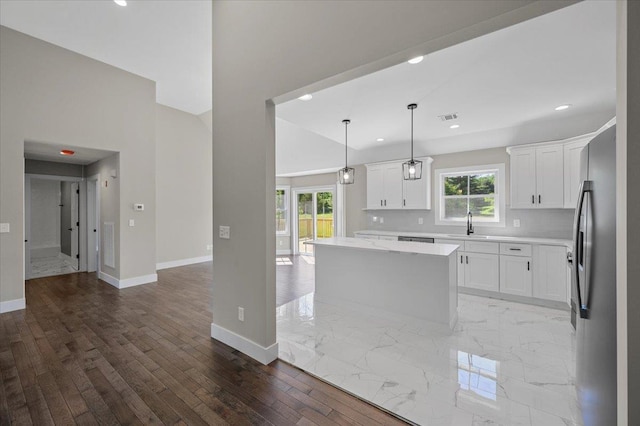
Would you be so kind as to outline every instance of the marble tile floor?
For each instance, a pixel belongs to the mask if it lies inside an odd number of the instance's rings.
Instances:
[[[316,301],[312,292],[277,308],[277,335],[281,359],[402,417],[411,422],[422,425],[545,425],[582,425],[575,389],[575,336],[569,321],[569,312],[467,295],[459,295],[459,319],[454,331],[444,330],[427,322],[394,314],[385,314],[357,305],[336,306]]]
[[[67,260],[54,256],[52,257],[32,258],[31,263],[31,278],[38,278],[50,276],[67,274],[77,272],[77,269],[73,268]]]

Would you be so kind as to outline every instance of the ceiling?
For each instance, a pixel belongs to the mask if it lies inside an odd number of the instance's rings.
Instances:
[[[580,117],[607,116],[601,123],[583,119],[581,131],[585,133],[596,130],[615,113],[616,91],[616,58],[615,1],[585,1],[534,19],[428,55],[417,66],[405,63],[314,93],[311,101],[294,100],[278,105],[276,113],[280,119],[339,143],[344,143],[343,119],[351,119],[349,130],[349,147],[358,150],[368,150],[390,144],[407,143],[410,137],[410,112],[407,108],[408,103],[416,103],[414,137],[417,144],[431,141],[440,145],[435,149],[438,153],[480,149],[474,135],[492,134],[491,146],[503,146],[533,141],[513,139],[520,132],[503,130],[521,128],[542,128],[578,122]],[[438,116],[457,112],[458,120],[444,122]],[[555,107],[563,104],[572,104],[568,110],[555,111]],[[446,149],[447,140],[455,140],[455,149]],[[461,126],[455,130],[448,127],[454,123]]]
[[[46,143],[31,141],[24,141],[24,158],[32,160],[52,161],[57,162],[86,165],[90,164],[115,154],[115,152],[104,150],[95,149],[80,147],[76,147],[51,143]],[[72,150],[76,153],[72,156],[66,156],[59,154],[62,149],[67,150]]]
[[[0,2],[0,24],[157,82],[157,102],[193,114],[200,114],[212,108],[212,6],[210,0],[171,0],[155,1],[129,0],[127,7],[122,7],[109,0],[94,1],[82,0],[63,1],[49,0],[35,0],[8,1],[4,0]]]

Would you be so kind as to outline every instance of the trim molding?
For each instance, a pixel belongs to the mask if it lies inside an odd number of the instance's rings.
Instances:
[[[0,302],[0,314],[20,310],[26,309],[26,301],[24,297],[20,299],[16,299],[2,302]]]
[[[290,249],[285,249],[281,250],[276,250],[276,255],[292,255],[292,253]]]
[[[157,281],[157,274],[152,274],[141,276],[120,280],[100,271],[99,275],[99,279],[100,279],[117,288],[122,289],[134,286],[155,282]]]
[[[211,255],[204,256],[191,258],[177,260],[158,263],[156,265],[156,269],[159,270],[194,264],[206,262],[209,262],[213,260],[213,256]]]
[[[278,344],[277,342],[265,348],[256,343],[225,328],[212,323],[211,326],[211,337],[238,350],[265,365],[270,363],[278,358]]]

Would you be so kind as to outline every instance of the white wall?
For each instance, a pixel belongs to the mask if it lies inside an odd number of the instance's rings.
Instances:
[[[211,132],[197,116],[158,104],[156,110],[156,182],[157,204],[156,230],[157,246],[157,263],[197,258],[213,254],[211,250],[207,250],[207,246],[212,244],[212,150]]]
[[[0,234],[0,302],[24,298],[24,223],[23,145],[25,140],[67,144],[71,146],[95,148],[120,152],[119,180],[121,187],[118,217],[128,216],[134,203],[145,203],[147,210],[137,215],[136,228],[120,227],[116,229],[119,239],[116,253],[119,261],[117,270],[113,271],[114,277],[123,279],[154,274],[156,261],[155,224],[155,83],[151,81],[4,27],[0,27],[0,157],[0,221],[10,223],[12,233]]]
[[[231,240],[214,238],[213,335],[264,361],[274,356],[275,332],[275,199],[275,109],[271,99],[280,102],[399,63],[414,56],[443,48],[562,7],[570,2],[487,1],[481,2],[358,2],[264,2],[214,2],[213,7],[213,214],[214,230],[221,225],[231,226]],[[241,305],[245,310],[245,321],[238,321],[237,309]]]
[[[31,250],[35,250],[45,248],[60,248],[60,213],[61,209],[60,192],[60,181],[40,179],[31,179],[31,233],[30,244]]]

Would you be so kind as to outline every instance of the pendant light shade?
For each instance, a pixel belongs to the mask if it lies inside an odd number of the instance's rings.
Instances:
[[[350,120],[346,119],[341,122],[345,125],[345,167],[338,171],[338,180],[340,184],[345,185],[349,184],[353,184],[355,180],[355,169],[348,167],[347,158],[347,127],[349,123],[350,125]]]
[[[417,108],[417,104],[410,104],[406,107],[411,111],[411,159],[403,163],[403,174],[404,180],[414,180],[421,179],[422,173],[422,161],[414,160],[413,155],[413,110]]]

